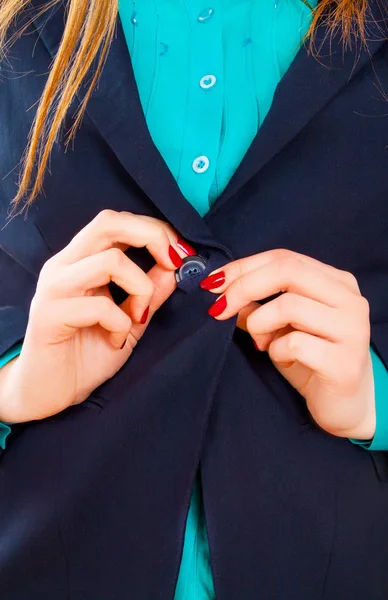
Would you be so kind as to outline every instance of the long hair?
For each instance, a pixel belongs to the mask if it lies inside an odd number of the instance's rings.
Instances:
[[[22,201],[24,206],[29,206],[42,190],[44,176],[53,146],[62,126],[67,112],[95,59],[97,66],[84,98],[77,111],[72,125],[66,135],[65,146],[73,139],[80,124],[88,101],[104,65],[115,30],[118,11],[118,0],[66,0],[67,17],[62,40],[49,72],[48,79],[41,97],[21,162],[18,190],[12,203],[14,209],[19,207]],[[354,36],[365,40],[365,23],[369,0],[321,0],[313,13],[311,25],[307,35],[310,51],[314,51],[314,35],[319,24],[324,20],[328,26],[328,33],[340,30],[345,45],[350,43]],[[30,5],[30,0],[0,0],[0,60],[4,59],[7,50],[17,38],[25,32],[31,21],[25,24],[12,35],[8,35],[11,27],[16,23],[17,19]],[[39,16],[54,7],[64,0],[50,0],[40,9]],[[308,0],[300,0],[306,4]]]

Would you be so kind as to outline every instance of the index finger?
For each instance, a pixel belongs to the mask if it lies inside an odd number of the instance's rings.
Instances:
[[[170,225],[159,220],[146,216],[133,214],[128,212],[117,212],[110,210],[103,210],[92,221],[85,226],[56,257],[61,263],[70,264],[77,262],[87,257],[118,245],[124,249],[129,247],[146,248],[160,265],[169,270],[174,270],[182,264],[180,256],[171,244],[172,240],[177,240],[178,236]]]
[[[294,259],[308,266],[316,268],[326,275],[330,276],[339,281],[348,288],[357,293],[360,291],[356,280],[351,274],[347,272],[320,261],[314,258],[294,251],[283,249],[272,249],[231,262],[209,274],[207,279],[217,274],[224,273],[224,282],[216,288],[209,289],[217,293],[223,293],[231,283],[240,277],[254,270],[264,267],[273,261],[274,265],[278,265],[284,261],[290,261],[290,259]]]

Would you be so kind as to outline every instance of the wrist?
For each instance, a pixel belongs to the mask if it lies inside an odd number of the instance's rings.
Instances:
[[[372,440],[375,435],[377,422],[376,415],[376,394],[373,364],[370,354],[369,356],[367,372],[365,378],[365,384],[361,386],[360,395],[360,405],[364,407],[363,416],[358,427],[357,427],[347,437],[366,442]]]
[[[368,411],[360,425],[348,433],[346,437],[357,440],[361,442],[368,442],[372,441],[375,435],[376,431],[376,412],[374,398],[373,401],[373,405],[371,404]]]
[[[331,418],[326,420],[326,425],[322,424],[322,420],[316,419],[317,423],[321,425],[327,432],[337,437],[346,438],[367,443],[371,441],[375,436],[377,424],[374,373],[371,360],[370,358],[364,371],[363,379],[353,386],[352,390],[346,390],[346,393],[338,396],[338,398],[332,397],[326,412]]]
[[[368,362],[367,372],[364,379],[364,383],[360,385],[359,392],[353,402],[353,413],[358,414],[359,417],[354,425],[346,431],[342,432],[340,436],[366,443],[372,441],[375,435],[377,423],[376,412],[376,395],[373,368],[371,358]]]

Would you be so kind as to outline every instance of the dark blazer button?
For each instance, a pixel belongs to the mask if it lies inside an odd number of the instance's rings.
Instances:
[[[176,272],[176,279],[178,283],[183,281],[188,280],[195,278],[200,277],[202,273],[206,270],[206,263],[205,259],[200,256],[190,256],[183,259],[184,263]]]

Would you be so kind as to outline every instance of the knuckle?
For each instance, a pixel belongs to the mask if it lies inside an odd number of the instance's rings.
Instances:
[[[48,293],[53,286],[57,278],[58,274],[58,264],[54,257],[50,257],[43,265],[39,274],[36,288],[39,294],[44,294]]]
[[[164,232],[167,237],[171,236],[173,238],[177,238],[179,237],[177,232],[170,224],[163,221],[159,219],[155,219],[156,223],[162,228]]]
[[[300,337],[299,332],[295,331],[288,334],[287,344],[289,351],[295,354],[295,353],[300,351],[302,344],[301,335]]]
[[[153,242],[159,245],[163,245],[169,240],[166,228],[163,223],[161,221],[154,223],[153,232]]]
[[[234,261],[233,266],[236,270],[236,277],[237,279],[243,277],[244,275],[244,264],[242,259]]]
[[[44,279],[49,275],[50,275],[52,271],[56,268],[56,263],[54,255],[53,257],[51,257],[44,263],[42,267],[39,275],[39,279]]]
[[[121,268],[126,261],[126,258],[124,254],[120,249],[116,248],[111,248],[105,252],[105,259],[107,263],[108,268],[111,270],[115,270],[115,268]]]
[[[275,266],[277,269],[280,276],[287,281],[290,279],[290,275],[296,270],[294,269],[299,269],[302,263],[292,251],[284,249],[277,249],[275,255]]]
[[[293,257],[289,254],[280,257],[277,261],[277,269],[279,278],[285,285],[290,279],[291,274],[295,273],[295,271],[299,269],[300,264],[298,260]]]
[[[111,209],[104,209],[98,213],[94,219],[95,224],[104,224],[111,221],[116,218],[118,213],[115,211]]]
[[[358,299],[358,309],[362,317],[363,317],[369,321],[370,315],[370,307],[369,302],[365,297],[361,296]]]
[[[350,272],[346,271],[343,271],[342,274],[346,283],[353,289],[359,290],[358,279]]]
[[[29,317],[27,329],[32,334],[34,339],[38,339],[43,340],[47,333],[53,330],[57,326],[58,320],[58,315],[54,305],[51,303],[49,304],[42,299],[39,295],[35,295],[31,302],[29,312]]]
[[[355,299],[354,306],[347,316],[348,326],[348,337],[354,339],[355,343],[359,343],[360,340],[369,344],[371,326],[370,325],[370,309],[369,302],[364,297],[360,296]]]
[[[291,251],[284,248],[277,248],[272,251],[273,253],[273,257],[276,261],[280,261],[291,257],[292,255]]]
[[[90,222],[89,226],[84,227],[89,231],[93,231],[96,234],[101,233],[105,231],[110,229],[115,221],[118,213],[110,209],[104,209],[96,215],[94,219]]]
[[[244,298],[245,298],[249,297],[249,291],[246,277],[242,276],[235,280],[235,281],[232,285],[236,290],[238,296]]]

